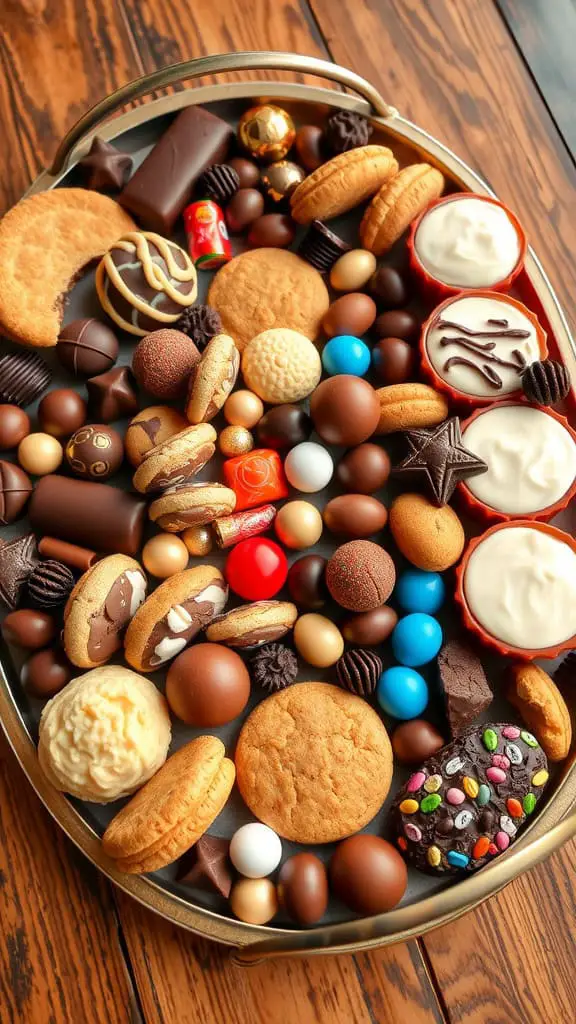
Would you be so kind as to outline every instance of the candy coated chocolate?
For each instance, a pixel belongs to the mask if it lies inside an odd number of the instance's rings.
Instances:
[[[278,544],[270,540],[257,537],[241,541],[232,548],[227,560],[225,570],[226,578],[232,590],[241,597],[248,601],[266,600],[275,596],[286,582],[288,567],[286,556]]]
[[[382,530],[387,520],[387,509],[383,504],[373,497],[362,494],[348,494],[338,496],[330,500],[326,505],[323,512],[323,517],[325,525],[334,535],[348,539],[359,539],[369,537]]]
[[[413,719],[401,723],[396,727],[391,737],[392,746],[395,756],[402,764],[411,764],[420,763],[441,749],[445,744],[445,740],[434,726],[426,720],[420,719]]]
[[[414,314],[406,310],[390,310],[379,315],[374,322],[373,329],[378,338],[382,338],[393,337],[412,342],[416,340],[420,329],[420,321]]]
[[[93,318],[75,320],[61,329],[56,348],[56,353],[61,364],[75,376],[89,377],[106,371],[114,364],[118,356],[119,346],[117,337],[107,325]]]
[[[7,404],[0,404],[0,451],[4,451],[16,448],[22,439],[30,433],[31,427],[31,423],[30,418],[26,412],[15,405]]]
[[[390,337],[380,339],[374,346],[372,350],[372,362],[374,370],[379,382],[385,385],[399,384],[413,379],[416,363],[416,349],[403,339]]]
[[[244,662],[238,654],[223,645],[211,643],[200,643],[178,656],[169,668],[166,685],[166,696],[172,712],[182,721],[191,726],[212,728],[232,722],[244,709],[250,696],[250,678]]]
[[[260,169],[257,164],[243,157],[234,157],[226,162],[237,172],[239,179],[239,189],[255,188],[258,184],[260,179]]]
[[[337,466],[336,475],[338,482],[346,491],[361,494],[371,494],[383,487],[389,477],[391,468],[390,458],[384,448],[374,443],[365,443],[348,450]]]
[[[298,607],[308,610],[317,610],[323,606],[329,597],[325,581],[325,572],[327,560],[319,555],[311,554],[303,557],[294,562],[290,568],[287,582],[290,595]]]
[[[323,129],[315,125],[304,125],[298,131],[295,138],[295,148],[300,162],[304,168],[311,172],[317,169],[326,159],[323,143]]]
[[[47,646],[56,636],[57,626],[55,621],[50,614],[42,610],[36,609],[19,609],[8,614],[2,624],[2,632],[5,640],[11,644],[29,650],[38,650]]]
[[[385,641],[391,634],[398,620],[397,613],[390,607],[384,604],[374,609],[347,618],[341,627],[345,639],[350,643],[360,646],[377,646]]]
[[[86,422],[87,414],[87,403],[77,392],[69,388],[60,388],[49,392],[41,401],[38,408],[38,417],[42,430],[46,433],[58,438],[68,437]]]
[[[131,493],[105,484],[69,478],[55,474],[51,474],[42,478],[36,485],[30,506],[30,521],[36,532],[52,536],[102,552],[136,555],[141,546],[147,506],[145,501]]]
[[[291,403],[272,407],[260,420],[256,430],[259,443],[264,447],[280,451],[284,451],[308,440],[312,430],[312,422],[309,415],[300,407]]]
[[[330,861],[329,872],[332,889],[339,899],[356,912],[367,916],[382,913],[395,907],[403,897],[407,884],[407,869],[402,857],[391,844],[377,836],[369,834],[357,834],[339,844]]]
[[[359,377],[341,374],[320,382],[310,398],[310,413],[317,432],[325,443],[351,446],[362,443],[374,433],[380,419],[380,404],[376,393],[369,383]]]
[[[47,699],[53,696],[65,687],[72,678],[73,668],[61,649],[57,647],[37,651],[24,665],[21,675],[21,681],[28,692],[41,699]]]
[[[33,490],[32,482],[24,471],[19,466],[0,459],[0,525],[5,526],[15,521],[22,512]]]
[[[281,867],[278,878],[278,893],[279,901],[290,917],[303,927],[309,927],[318,922],[325,912],[328,904],[328,882],[326,869],[322,861],[312,853],[302,852],[288,859]]]
[[[368,289],[370,293],[376,301],[378,306],[382,310],[391,310],[405,305],[408,298],[408,292],[404,277],[396,268],[389,266],[381,266],[375,272],[369,282]]]
[[[294,223],[288,215],[279,213],[269,213],[262,216],[253,221],[248,234],[248,244],[254,248],[265,247],[286,248],[292,244],[295,234],[295,228]]]
[[[76,475],[88,479],[105,480],[120,468],[124,455],[124,446],[121,436],[114,430],[105,424],[93,424],[82,427],[74,432],[70,438],[65,450],[66,458],[71,469]]]
[[[244,229],[262,215],[264,210],[264,199],[261,193],[253,188],[241,188],[236,194],[226,208],[225,217],[229,231],[233,234],[241,233]]]
[[[341,335],[352,335],[356,337],[360,337],[367,332],[374,322],[377,311],[375,303],[369,296],[359,292],[351,292],[341,297],[332,303],[324,317],[322,324],[323,330],[328,338]]]

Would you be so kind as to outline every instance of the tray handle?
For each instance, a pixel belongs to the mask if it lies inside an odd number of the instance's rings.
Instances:
[[[209,75],[250,70],[281,70],[309,74],[329,79],[356,92],[369,103],[374,114],[384,118],[391,118],[397,115],[396,109],[385,102],[376,89],[365,79],[348,69],[322,59],[285,52],[242,51],[234,53],[217,54],[170,65],[133,80],[92,106],[71,128],[58,147],[50,171],[51,175],[56,176],[61,172],[76,144],[102,122],[128,103],[156,90],[187,80]]]
[[[490,869],[496,886],[494,894],[525,871],[544,861],[565,843],[576,835],[576,813],[573,813],[541,837],[494,863]],[[237,966],[255,966],[268,959],[311,955],[323,952],[314,931],[294,931],[293,938],[271,939],[241,947],[234,952],[232,959]],[[364,941],[346,936],[346,926],[336,926],[335,930],[340,931],[341,935],[332,935],[327,942],[326,952],[333,954],[348,952],[357,952],[378,946],[389,933],[386,923],[387,914],[371,919],[366,928]],[[459,893],[448,913],[438,920],[435,928],[447,923],[484,900],[485,874],[481,872],[461,882],[453,891]],[[430,915],[433,913],[434,895],[418,905],[420,912],[419,918],[413,921],[413,938],[420,934],[424,916],[428,916],[422,904],[429,904]]]

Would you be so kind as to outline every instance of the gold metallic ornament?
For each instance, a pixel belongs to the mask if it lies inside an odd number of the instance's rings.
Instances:
[[[271,164],[262,171],[260,181],[263,189],[269,199],[276,203],[280,203],[289,198],[291,194],[306,177],[306,173],[301,167],[289,160],[282,160]]]
[[[145,567],[150,574],[158,578],[165,579],[185,569],[188,564],[188,551],[184,543],[176,536],[166,533],[159,533],[148,540],[142,551],[142,560]]]
[[[250,452],[254,447],[254,439],[249,430],[242,426],[230,426],[225,428],[220,434],[218,438],[218,446],[220,453],[226,457],[232,457]]]
[[[241,144],[252,157],[267,162],[282,160],[291,148],[296,134],[294,124],[289,114],[281,108],[271,104],[266,104],[253,107],[246,111],[239,121],[238,130],[238,137]]]
[[[213,545],[213,537],[210,529],[207,525],[187,527],[181,535],[183,541],[187,548],[190,555],[197,557],[205,556],[211,552]]]
[[[230,425],[244,427],[249,429],[255,426],[264,414],[264,406],[262,400],[254,393],[248,390],[239,390],[233,392],[226,401],[223,409],[224,417]]]

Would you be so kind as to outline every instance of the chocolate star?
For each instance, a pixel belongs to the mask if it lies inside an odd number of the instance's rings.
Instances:
[[[232,874],[228,858],[230,840],[204,834],[197,842],[190,852],[183,860],[181,866],[183,873],[178,876],[178,882],[197,888],[214,890],[226,898],[230,895],[232,883]]]
[[[89,379],[86,383],[89,400],[89,415],[95,422],[106,423],[125,417],[132,417],[140,408],[133,384],[134,379],[131,370],[126,365],[112,369]]]
[[[17,606],[22,590],[38,560],[35,536],[30,533],[3,544],[0,547],[0,601],[12,610]]]
[[[118,151],[114,146],[98,137],[94,137],[89,153],[78,162],[85,174],[87,188],[103,191],[120,190],[123,186],[132,168],[132,159],[128,154]]]
[[[395,468],[394,473],[425,484],[438,505],[445,505],[450,499],[458,482],[472,476],[486,472],[488,468],[486,464],[463,446],[460,425],[458,417],[452,417],[433,429],[418,429],[405,432],[405,436],[410,448],[410,454]]]

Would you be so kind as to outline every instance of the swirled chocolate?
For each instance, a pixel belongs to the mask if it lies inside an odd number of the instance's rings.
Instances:
[[[99,610],[89,618],[90,629],[87,645],[87,654],[91,661],[104,663],[121,647],[122,632],[145,599],[147,583],[143,573],[127,570],[115,580]]]
[[[228,588],[222,579],[214,579],[203,589],[186,600],[173,606],[155,625],[147,641],[142,657],[142,662],[144,669],[156,668],[181,652],[195,636],[209,624],[223,609],[227,600]]]
[[[209,460],[215,452],[215,445],[210,442],[197,448],[189,458],[179,463],[173,456],[172,461],[172,468],[168,465],[154,476],[146,488],[146,493],[162,490],[186,484],[191,481]]]

